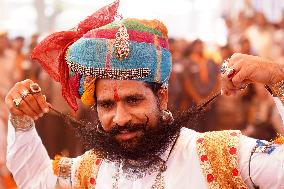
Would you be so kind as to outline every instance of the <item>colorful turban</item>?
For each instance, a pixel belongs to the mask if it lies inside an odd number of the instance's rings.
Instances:
[[[75,111],[79,108],[74,97],[80,98],[85,105],[91,105],[95,104],[94,91],[95,93],[95,80],[101,78],[123,80],[134,80],[160,83],[166,86],[168,82],[171,70],[171,55],[169,51],[168,42],[167,30],[163,23],[157,20],[122,19],[124,20],[113,21],[100,26],[91,28],[80,36],[81,37],[70,40],[62,50],[64,53],[60,60],[60,66],[58,68],[63,70],[59,70],[59,74],[64,74],[64,78],[59,79],[63,87],[62,93],[69,104]],[[115,5],[116,1],[111,5],[107,6],[108,14],[110,7]],[[46,49],[52,54],[52,49]],[[33,58],[38,59],[36,54]],[[116,12],[113,16],[114,19]]]

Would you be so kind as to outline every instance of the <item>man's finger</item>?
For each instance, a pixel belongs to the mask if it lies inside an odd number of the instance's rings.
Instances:
[[[15,105],[15,108],[21,111],[26,115],[34,119],[37,119],[38,118],[38,114],[32,109],[30,107],[24,100],[21,100],[17,108]],[[17,94],[13,95],[11,100],[12,100],[12,103],[14,103],[12,99],[17,99],[21,99],[20,94]]]
[[[49,107],[47,101],[46,103],[46,98],[43,94],[42,96],[42,93],[35,93],[37,94],[33,94],[33,96],[36,100],[39,106],[40,107],[42,112],[47,113],[49,111]]]
[[[244,63],[240,60],[238,59],[236,60],[230,60],[228,66],[229,68],[234,70],[235,72],[236,73],[240,71],[243,64]]]
[[[12,107],[13,108],[9,109],[10,113],[17,116],[21,116],[24,115],[24,111],[23,113],[22,111],[17,109],[18,108]],[[13,106],[13,105],[12,104],[12,106]]]
[[[232,79],[232,81],[233,85],[237,87],[238,88],[242,88],[245,83],[244,82],[246,79],[246,75],[247,75],[245,70],[240,70],[240,71],[236,73],[236,74]]]
[[[22,98],[30,108],[31,109],[38,115],[42,114],[42,112],[41,108],[38,103],[36,98],[34,98],[34,96],[28,92],[29,90],[30,89],[25,86],[26,85],[21,84],[19,87],[18,91],[17,91],[20,95]],[[26,92],[27,90],[27,94],[25,95],[22,93]]]
[[[23,85],[27,88],[30,89],[30,85],[34,83],[32,80],[28,79],[24,80],[19,83]]]

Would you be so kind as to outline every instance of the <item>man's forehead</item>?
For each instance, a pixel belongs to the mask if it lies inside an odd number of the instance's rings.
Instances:
[[[97,98],[109,98],[113,97],[116,92],[122,97],[123,96],[138,94],[146,95],[150,90],[146,85],[145,82],[132,80],[122,80],[102,79],[98,79],[100,80],[96,81],[96,94]]]

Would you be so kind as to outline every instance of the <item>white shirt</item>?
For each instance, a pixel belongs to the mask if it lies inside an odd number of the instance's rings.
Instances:
[[[55,188],[56,184],[57,178],[53,173],[51,161],[37,133],[35,128],[26,132],[16,132],[10,122],[9,124],[8,135],[8,145],[7,166],[13,174],[17,184],[22,189],[42,189]],[[196,149],[196,138],[198,133],[189,129],[183,128],[174,149],[167,162],[167,169],[164,173],[166,189],[208,189],[207,183],[201,169]],[[262,189],[284,189],[284,144],[276,148],[272,154],[261,153],[257,153],[252,156],[251,165],[251,176],[254,183]],[[256,144],[256,140],[245,136],[241,136],[239,150],[239,166],[242,178],[249,187],[253,188],[249,178],[249,158],[252,150]],[[96,189],[111,189],[114,181],[112,177],[116,170],[113,164],[103,161],[100,167],[96,181]],[[155,172],[135,181],[127,180],[126,178],[120,177],[118,184],[118,188],[125,189],[150,189],[154,182],[157,173]],[[79,157],[75,158],[71,175],[74,175],[76,164]],[[278,103],[279,110],[283,118],[283,106]]]

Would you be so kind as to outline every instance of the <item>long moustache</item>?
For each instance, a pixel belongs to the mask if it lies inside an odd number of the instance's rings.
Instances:
[[[62,116],[68,125],[72,126],[73,129],[75,129],[76,134],[80,139],[82,143],[85,150],[95,149],[99,153],[103,156],[115,159],[118,157],[117,154],[121,157],[126,157],[132,159],[136,159],[140,157],[145,156],[145,154],[152,155],[156,155],[161,153],[165,151],[168,146],[170,141],[174,141],[176,137],[179,132],[181,127],[188,127],[184,124],[190,122],[188,123],[195,124],[196,122],[190,121],[195,117],[195,113],[201,111],[218,97],[221,93],[216,93],[213,97],[191,110],[186,111],[181,114],[170,126],[168,125],[164,126],[161,122],[157,125],[157,129],[148,129],[149,118],[145,115],[147,119],[143,125],[143,127],[136,124],[131,124],[127,125],[128,129],[141,129],[147,130],[144,137],[142,137],[144,142],[137,147],[140,151],[135,151],[135,153],[131,153],[128,151],[121,151],[121,147],[112,135],[119,130],[121,133],[121,129],[117,129],[117,127],[122,128],[127,126],[120,126],[116,125],[114,130],[110,132],[106,132],[99,123],[92,113],[91,120],[85,121],[81,120],[77,120],[69,115],[67,116],[64,114],[55,110],[58,114]],[[98,125],[97,127],[94,125]]]
[[[215,101],[216,98],[220,96],[220,91],[219,91],[210,98],[202,103],[196,107],[187,111],[183,112],[178,120],[175,120],[174,124],[180,125],[181,124],[184,122],[187,122],[194,113],[195,112],[201,112],[206,107],[210,104]],[[92,130],[94,122],[87,122],[82,120],[78,120],[71,115],[69,114],[65,114],[55,109],[51,106],[50,107],[51,111],[52,110],[58,115],[69,125],[69,124],[73,125],[74,129],[78,130],[82,130],[82,128],[87,127],[91,130]],[[94,129],[98,132],[107,136],[112,135],[116,132],[120,132],[118,127],[121,127],[118,125],[115,126],[115,130],[110,132],[106,132],[102,127],[101,124],[97,124],[97,127]],[[137,127],[141,127],[140,129],[146,130],[146,125],[148,125],[149,119],[150,118],[145,115],[145,116],[147,119],[145,123],[142,128],[142,124],[136,125]],[[130,128],[129,129],[135,128],[134,126]],[[191,110],[196,110],[194,111]]]
[[[142,130],[145,132],[148,124],[149,122],[149,117],[146,115],[145,114],[146,119],[145,123],[141,123],[137,124],[127,123],[127,124],[122,126],[117,124],[116,123],[110,131],[105,131],[102,126],[101,124],[97,124],[97,132],[106,136],[110,136],[112,137],[125,131],[129,132],[133,132],[137,131]]]

